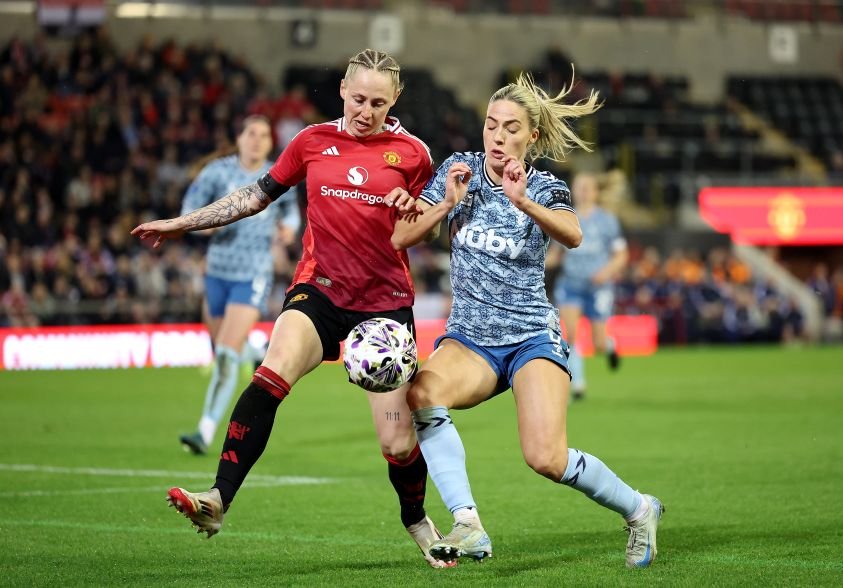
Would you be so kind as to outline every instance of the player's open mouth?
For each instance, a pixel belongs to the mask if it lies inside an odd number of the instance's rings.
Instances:
[[[502,150],[495,149],[490,152],[491,157],[492,157],[499,160],[503,160],[505,156],[505,154]]]
[[[370,130],[371,126],[371,125],[368,124],[360,121],[354,120],[356,121],[353,121],[355,128],[360,131],[366,131]]]

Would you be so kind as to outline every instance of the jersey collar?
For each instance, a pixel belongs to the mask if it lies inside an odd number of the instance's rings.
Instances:
[[[391,116],[387,116],[382,127],[382,132],[388,132],[397,133],[401,128],[401,122],[395,117]],[[337,119],[337,130],[340,132],[346,132],[347,122],[344,116]]]
[[[485,165],[487,156],[484,153],[481,164],[483,172],[483,175],[487,183],[493,191],[502,192],[502,186],[494,181],[489,174]],[[528,181],[536,172],[536,169],[528,163],[526,161],[524,164]]]

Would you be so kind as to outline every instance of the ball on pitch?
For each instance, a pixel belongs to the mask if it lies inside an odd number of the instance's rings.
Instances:
[[[417,366],[417,350],[415,340],[407,327],[399,322],[386,318],[378,317],[361,322],[350,331],[344,343],[343,361],[349,377],[349,381],[369,391],[376,392],[388,392],[398,388],[409,380]]]

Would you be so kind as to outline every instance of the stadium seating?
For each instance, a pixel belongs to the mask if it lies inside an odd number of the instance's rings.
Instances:
[[[835,154],[843,153],[843,87],[836,79],[817,77],[797,77],[733,76],[728,79],[727,91],[730,96],[747,106],[781,130],[789,138],[823,160],[828,166],[838,172],[843,170],[843,164],[835,160]]]

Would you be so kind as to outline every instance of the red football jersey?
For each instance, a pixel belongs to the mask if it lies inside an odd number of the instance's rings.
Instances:
[[[393,188],[402,187],[416,198],[434,172],[428,147],[419,139],[405,131],[396,118],[387,117],[383,132],[363,138],[355,137],[346,132],[345,117],[337,120],[304,128],[288,145],[270,170],[272,177],[282,185],[294,186],[306,177],[307,195],[307,224],[303,237],[303,251],[292,284],[309,283],[324,292],[337,307],[360,311],[385,311],[413,305],[414,291],[406,251],[395,251],[390,242],[398,212],[384,204],[384,198]]]

